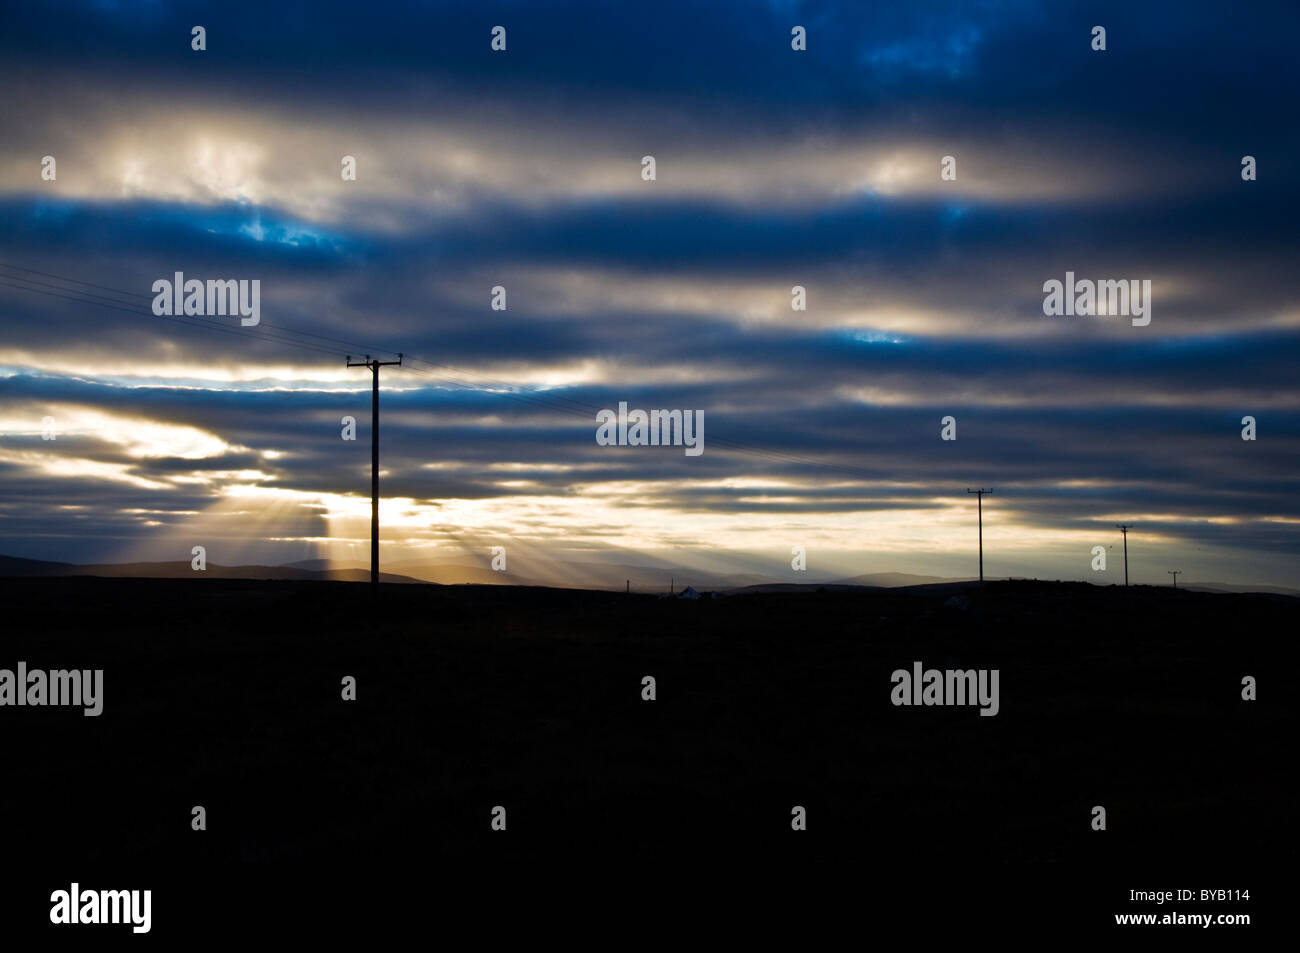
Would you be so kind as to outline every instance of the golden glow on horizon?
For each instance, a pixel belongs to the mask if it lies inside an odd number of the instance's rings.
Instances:
[[[49,456],[67,460],[57,445],[58,439],[86,437],[119,445],[126,455],[142,459],[171,457],[198,459],[215,457],[234,450],[248,450],[241,447],[233,447],[214,435],[194,427],[129,417],[72,404],[44,404],[39,406],[30,405],[30,416],[0,418],[0,433],[41,434],[40,422],[47,416],[53,418],[55,439],[41,449]]]
[[[170,488],[168,483],[151,480],[132,473],[130,465],[61,456],[55,453],[30,451],[2,451],[0,455],[0,461],[24,465],[39,474],[53,478],[78,478],[85,477],[128,484],[142,489],[163,490]]]
[[[966,496],[891,497],[887,494],[856,511],[815,511],[857,498],[872,487],[831,474],[822,482],[763,476],[694,480],[617,480],[572,484],[567,493],[510,493],[542,486],[536,480],[509,477],[535,470],[578,474],[601,464],[541,464],[501,461],[485,465],[502,496],[423,502],[409,497],[381,499],[382,546],[388,560],[463,549],[480,556],[490,542],[499,539],[512,548],[589,547],[630,552],[693,552],[703,547],[739,553],[767,551],[775,538],[810,548],[823,562],[841,560],[850,565],[865,543],[873,551],[920,558],[969,552],[975,532],[973,508]],[[0,449],[0,459],[49,477],[90,477],[156,491],[198,486],[217,494],[217,501],[198,513],[135,507],[121,512],[161,531],[148,546],[148,558],[211,541],[210,558],[217,564],[234,565],[240,552],[257,553],[267,540],[297,541],[322,557],[342,562],[368,556],[370,502],[363,485],[356,494],[311,492],[259,485],[272,477],[258,468],[180,470],[145,477],[127,462],[89,460],[72,454],[76,437],[91,437],[117,446],[123,456],[143,461],[164,458],[210,460],[228,453],[253,453],[196,427],[133,418],[77,405],[28,405],[0,421],[3,431],[33,438],[25,447]],[[985,546],[1008,556],[1048,551],[1087,552],[1099,542],[1110,545],[1112,523],[1136,523],[1138,538],[1148,545],[1177,542],[1176,538],[1143,527],[1189,522],[1175,513],[1119,513],[1096,516],[1087,528],[1063,529],[1026,526],[1009,507],[994,499],[984,512]],[[42,446],[35,426],[47,414],[55,418],[58,441]],[[1095,489],[1112,484],[1096,478],[1065,481],[1064,487]],[[1214,516],[1197,522],[1228,527],[1251,522],[1238,517]],[[805,502],[798,490],[816,487],[808,511],[784,509]],[[456,462],[432,461],[425,468],[455,472]],[[728,495],[722,505],[709,498],[711,489]],[[284,457],[283,451],[261,452],[267,461]],[[1296,524],[1300,519],[1281,516],[1264,520]],[[135,547],[135,558],[145,558],[144,543]]]

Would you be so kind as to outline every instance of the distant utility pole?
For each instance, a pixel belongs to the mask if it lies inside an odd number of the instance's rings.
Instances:
[[[983,584],[982,543],[982,498],[983,494],[993,492],[993,490],[984,488],[974,489],[967,488],[967,493],[972,493],[977,495],[979,518],[979,581]]]
[[[379,576],[379,403],[379,369],[383,366],[401,366],[402,354],[399,353],[398,361],[386,362],[371,359],[367,354],[362,362],[352,362],[349,354],[347,358],[347,367],[369,367],[372,371],[372,481],[371,560],[371,593],[376,596]]]
[[[1177,576],[1181,571],[1168,571],[1168,574],[1171,574],[1173,577],[1173,587],[1177,589]]]
[[[1127,531],[1132,528],[1131,524],[1116,524],[1123,534],[1124,542],[1125,585],[1127,587],[1129,583],[1127,559]]]

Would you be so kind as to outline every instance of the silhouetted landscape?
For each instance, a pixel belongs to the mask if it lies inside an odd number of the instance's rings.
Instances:
[[[104,668],[104,714],[90,719],[75,710],[9,708],[0,729],[8,763],[41,783],[0,785],[10,855],[60,859],[59,872],[144,870],[158,886],[221,874],[240,884],[290,871],[335,871],[329,883],[388,884],[409,863],[459,871],[590,861],[593,870],[617,858],[635,870],[670,868],[703,851],[732,879],[784,865],[827,879],[847,865],[882,872],[917,867],[938,877],[999,867],[1001,880],[1030,871],[1041,886],[1106,868],[1108,890],[1143,883],[1142,870],[1205,871],[1222,884],[1245,858],[1272,857],[1291,800],[1284,785],[1282,656],[1300,615],[1295,598],[1030,582],[866,590],[756,593],[696,602],[603,592],[480,586],[382,586],[376,607],[365,585],[302,581],[77,578],[4,578],[0,588],[8,613],[26,621],[6,638],[4,666]],[[889,674],[918,660],[942,668],[1000,668],[1001,712],[987,719],[970,707],[893,707]],[[1262,676],[1259,702],[1241,700],[1242,676]],[[807,808],[808,832],[790,831],[791,806]],[[507,832],[489,829],[492,806],[508,808]],[[190,830],[191,806],[207,808],[208,830]],[[1106,806],[1108,830],[1090,830],[1089,810]],[[657,700],[641,700],[641,678],[657,679]],[[340,698],[343,676],[357,678],[356,701]]]

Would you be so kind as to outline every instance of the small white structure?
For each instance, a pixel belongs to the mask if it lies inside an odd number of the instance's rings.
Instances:
[[[699,600],[701,597],[700,593],[692,587],[688,586],[680,593],[679,598],[693,600]]]

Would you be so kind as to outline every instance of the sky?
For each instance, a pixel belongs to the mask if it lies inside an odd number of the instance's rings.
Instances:
[[[1132,581],[1294,585],[1300,577],[1300,295],[1296,291],[1300,160],[1294,44],[1300,11],[1293,3],[567,3],[6,3],[0,62],[0,554],[77,562],[187,559],[196,544],[218,565],[369,558],[370,372],[345,366],[346,354],[404,360],[382,372],[382,561],[481,561],[504,546],[514,573],[560,561],[666,563],[808,582],[888,571],[953,576],[977,572],[976,487],[983,487],[986,574],[1122,583],[1120,522],[1128,524]],[[188,278],[259,280],[261,320],[155,317],[153,283],[179,271]],[[705,449],[599,445],[595,412],[627,406],[703,412]],[[1117,314],[1045,315],[1044,282],[1076,278],[1150,281],[1150,324]],[[342,440],[343,417],[356,418],[356,441]],[[192,49],[193,26],[205,27],[206,50]]]

